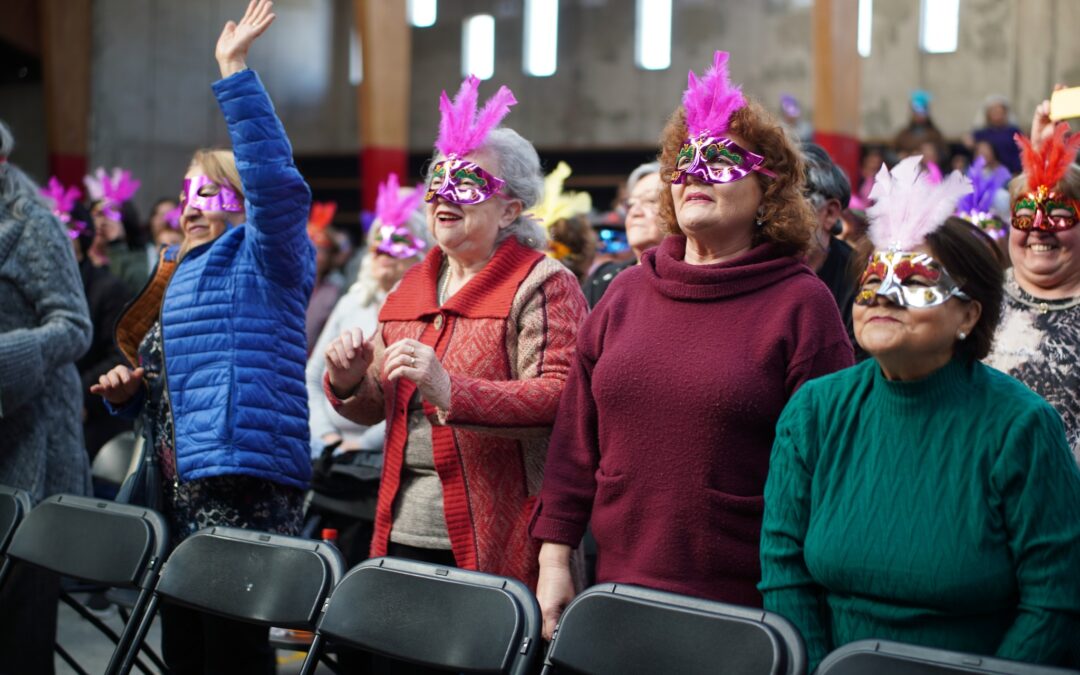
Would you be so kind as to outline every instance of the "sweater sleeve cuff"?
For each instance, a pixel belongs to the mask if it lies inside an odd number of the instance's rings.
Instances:
[[[342,399],[335,394],[332,388],[329,377],[329,372],[325,372],[323,376],[323,390],[325,395],[333,408],[337,409],[343,405],[347,401],[348,401],[359,387],[359,383],[353,390],[350,395]]]
[[[109,413],[114,416],[127,419],[133,419],[137,417],[145,402],[145,390],[141,387],[132,398],[122,405],[117,406],[105,399],[101,399]]]
[[[584,536],[586,524],[562,520],[543,513],[543,501],[538,501],[530,528],[530,535],[536,540],[564,544],[576,549],[579,546]]]

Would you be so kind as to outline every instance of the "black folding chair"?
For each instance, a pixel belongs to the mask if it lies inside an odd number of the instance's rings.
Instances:
[[[150,606],[143,618],[135,639],[139,645],[145,636],[160,600],[228,618],[258,625],[313,630],[329,594],[344,573],[344,562],[335,547],[319,541],[227,527],[213,527],[199,531],[179,544],[162,567]],[[130,652],[123,666],[128,667],[134,654]]]
[[[877,675],[956,675],[960,674],[1003,675],[1080,675],[1080,671],[1032,664],[974,655],[940,649],[876,640],[862,640],[847,644],[831,652],[821,663],[816,671],[815,675],[859,675],[870,673]]]
[[[55,495],[44,500],[28,513],[12,537],[6,554],[12,560],[33,565],[65,576],[103,586],[138,590],[138,597],[120,636],[98,620],[96,624],[116,645],[106,671],[108,675],[123,672],[120,666],[132,645],[135,633],[151,599],[151,590],[168,543],[166,524],[161,515],[149,509],[72,495]],[[86,672],[57,644],[57,651],[78,673]],[[90,613],[69,598],[74,609]],[[151,672],[140,662],[143,672]],[[7,578],[0,576],[0,585]]]
[[[315,638],[301,671],[303,675],[313,674],[319,652],[327,641],[434,668],[441,668],[456,672],[504,673],[518,675],[534,672],[540,647],[541,612],[532,593],[520,581],[493,575],[396,558],[379,558],[363,562],[349,572],[334,591],[317,628]]]
[[[16,529],[26,515],[31,509],[32,503],[29,495],[26,491],[0,484],[0,556],[3,556],[3,560],[0,564],[0,583],[6,575],[11,564],[6,555],[7,548]]]
[[[561,617],[547,654],[544,673],[700,673],[744,675],[803,675],[807,664],[804,644],[797,630],[785,619],[769,612],[632,586],[608,583],[590,587],[570,603]]]

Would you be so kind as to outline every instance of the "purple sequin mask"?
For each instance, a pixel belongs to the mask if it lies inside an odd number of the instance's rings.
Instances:
[[[220,185],[204,174],[193,178],[185,178],[183,182],[183,189],[180,196],[180,208],[182,209],[189,205],[202,211],[211,211],[236,213],[243,212],[243,201],[234,189],[227,185]]]
[[[398,259],[406,259],[420,256],[426,247],[425,242],[413,236],[406,225],[382,225],[374,237],[377,243],[376,251]]]
[[[503,180],[488,173],[475,163],[452,156],[435,164],[432,170],[431,177],[424,200],[429,203],[440,197],[452,203],[463,205],[479,204],[495,196],[505,184]]]
[[[687,175],[692,175],[705,183],[722,184],[738,181],[755,171],[772,178],[777,177],[774,173],[764,167],[765,157],[746,150],[728,138],[707,136],[703,134],[696,138],[686,139],[676,159],[676,165],[671,177],[672,184],[683,184]]]

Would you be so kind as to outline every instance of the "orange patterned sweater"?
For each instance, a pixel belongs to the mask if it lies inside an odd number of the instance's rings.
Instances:
[[[416,386],[403,378],[394,384],[381,378],[384,347],[408,337],[433,347],[451,379],[450,410],[439,410],[424,402],[432,428],[434,464],[443,486],[444,511],[454,557],[460,567],[517,578],[535,589],[538,571],[538,545],[526,531],[542,479],[549,435],[574,353],[576,334],[588,310],[575,277],[559,263],[510,239],[502,243],[486,267],[440,308],[436,299],[438,278],[444,255],[438,247],[408,273],[380,311],[375,359],[359,389],[347,400],[337,400],[324,379],[326,395],[338,413],[365,425],[388,420],[384,464],[371,556],[385,555],[392,526],[393,506],[399,489],[407,435],[407,406]]]

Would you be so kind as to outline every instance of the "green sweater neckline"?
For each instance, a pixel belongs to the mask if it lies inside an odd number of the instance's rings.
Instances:
[[[889,380],[884,374],[878,364],[874,361],[874,388],[884,396],[886,403],[892,403],[899,406],[906,406],[916,403],[922,406],[946,402],[961,394],[971,382],[972,372],[971,364],[959,357],[955,357],[945,365],[924,378],[912,381],[899,381]]]

